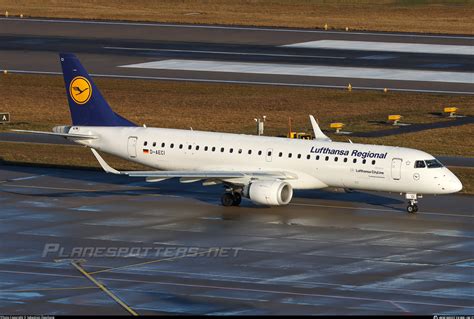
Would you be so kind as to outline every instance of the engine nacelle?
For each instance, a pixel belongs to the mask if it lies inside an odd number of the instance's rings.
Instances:
[[[253,202],[257,204],[274,206],[287,205],[291,201],[293,194],[293,189],[291,185],[287,182],[274,180],[275,181],[256,181],[252,182],[245,187],[243,191],[243,195],[248,198]]]

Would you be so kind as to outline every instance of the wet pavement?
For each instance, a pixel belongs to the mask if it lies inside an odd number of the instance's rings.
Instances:
[[[354,192],[305,191],[296,193],[291,206],[271,208],[258,207],[245,199],[241,208],[219,206],[222,187],[202,187],[199,183],[182,185],[173,180],[155,184],[95,171],[13,166],[1,165],[0,170],[0,312],[14,314],[127,314],[126,310],[72,266],[70,260],[82,259],[82,267],[138,314],[395,314],[472,314],[474,310],[474,197],[465,195],[427,196],[419,201],[420,211],[415,215],[406,214],[404,198],[397,194]]]

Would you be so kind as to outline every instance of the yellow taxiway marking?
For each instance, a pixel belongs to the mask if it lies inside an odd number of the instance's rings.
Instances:
[[[115,301],[125,309],[132,315],[134,316],[138,316],[138,314],[131,308],[126,304],[119,298],[109,290],[102,284],[95,279],[78,264],[74,262],[70,263],[88,279],[108,295]]]
[[[100,273],[107,272],[129,268],[139,266],[165,261],[169,261],[188,257],[193,257],[209,253],[217,249],[218,248],[212,248],[210,249],[200,253],[190,254],[186,255],[167,258],[149,261],[140,263],[123,266],[119,267],[109,268],[97,271],[91,272],[88,274],[96,274]]]

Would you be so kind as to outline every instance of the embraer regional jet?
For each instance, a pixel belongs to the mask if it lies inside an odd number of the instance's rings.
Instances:
[[[173,129],[141,127],[114,113],[76,56],[72,54],[60,54],[60,58],[73,126],[60,126],[53,128],[53,132],[19,131],[60,136],[90,148],[102,167],[107,173],[146,178],[146,182],[155,182],[178,177],[184,183],[201,181],[205,185],[223,184],[226,190],[221,199],[223,206],[238,206],[244,196],[259,205],[286,205],[291,201],[294,189],[319,189],[331,187],[374,191],[397,192],[405,194],[408,201],[407,212],[412,213],[418,212],[417,201],[424,194],[446,194],[460,191],[463,186],[456,176],[431,155],[422,151],[406,148],[352,143],[332,142],[320,129],[315,119],[310,116],[315,136],[314,140],[301,140],[284,138]],[[97,151],[107,153],[157,169],[149,171],[118,171],[108,165]]]

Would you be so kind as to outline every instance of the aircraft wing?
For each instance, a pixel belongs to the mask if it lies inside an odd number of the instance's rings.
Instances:
[[[26,133],[43,135],[58,136],[67,138],[80,139],[84,140],[91,139],[97,139],[98,137],[94,135],[76,134],[63,133],[49,132],[39,131],[23,130],[13,129],[12,131],[23,133]]]
[[[148,182],[153,182],[176,177],[181,178],[181,182],[195,182],[195,181],[212,179],[223,180],[245,178],[262,178],[285,179],[297,179],[296,175],[288,172],[272,171],[222,171],[218,170],[186,171],[119,171],[111,167],[107,163],[99,154],[95,149],[91,148],[92,152],[105,172],[114,174],[125,175],[132,177],[145,177]]]

